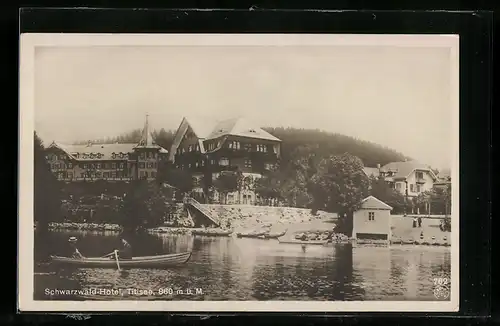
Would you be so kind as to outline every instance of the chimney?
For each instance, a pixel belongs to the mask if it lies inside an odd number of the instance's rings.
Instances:
[[[381,166],[380,164],[377,164],[377,169],[380,170]]]

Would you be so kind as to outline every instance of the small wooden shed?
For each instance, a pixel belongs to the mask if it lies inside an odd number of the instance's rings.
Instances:
[[[352,237],[356,239],[387,240],[391,240],[391,213],[392,207],[373,196],[370,196],[361,201],[360,207],[353,215],[353,228]]]

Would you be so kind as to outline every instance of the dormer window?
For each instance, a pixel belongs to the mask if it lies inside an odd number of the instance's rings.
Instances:
[[[254,133],[256,132],[255,129],[249,129],[249,132]]]

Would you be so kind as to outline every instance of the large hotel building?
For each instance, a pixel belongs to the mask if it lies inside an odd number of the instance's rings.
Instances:
[[[155,144],[149,131],[148,118],[146,117],[145,125],[142,131],[142,135],[140,141],[136,143],[93,144],[92,142],[82,145],[70,145],[53,142],[46,150],[46,158],[50,165],[52,172],[56,175],[59,180],[70,182],[75,181],[93,181],[97,180],[124,181],[140,179],[144,179],[151,180],[155,179],[160,160],[168,160],[168,151]]]
[[[203,119],[184,118],[176,132],[169,154],[169,159],[178,169],[187,170],[196,178],[198,185],[193,192],[201,194],[206,193],[206,189],[213,185],[213,181],[222,173],[229,171],[238,171],[242,173],[243,177],[242,187],[239,191],[228,194],[226,203],[255,204],[259,199],[253,190],[254,181],[262,176],[267,171],[273,170],[277,165],[280,156],[281,140],[243,118],[235,118],[211,123]]]

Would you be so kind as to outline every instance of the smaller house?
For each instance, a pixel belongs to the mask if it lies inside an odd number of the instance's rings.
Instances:
[[[357,239],[384,240],[391,240],[391,213],[392,207],[372,196],[370,196],[361,201],[359,209],[353,213],[353,227],[352,238]]]

